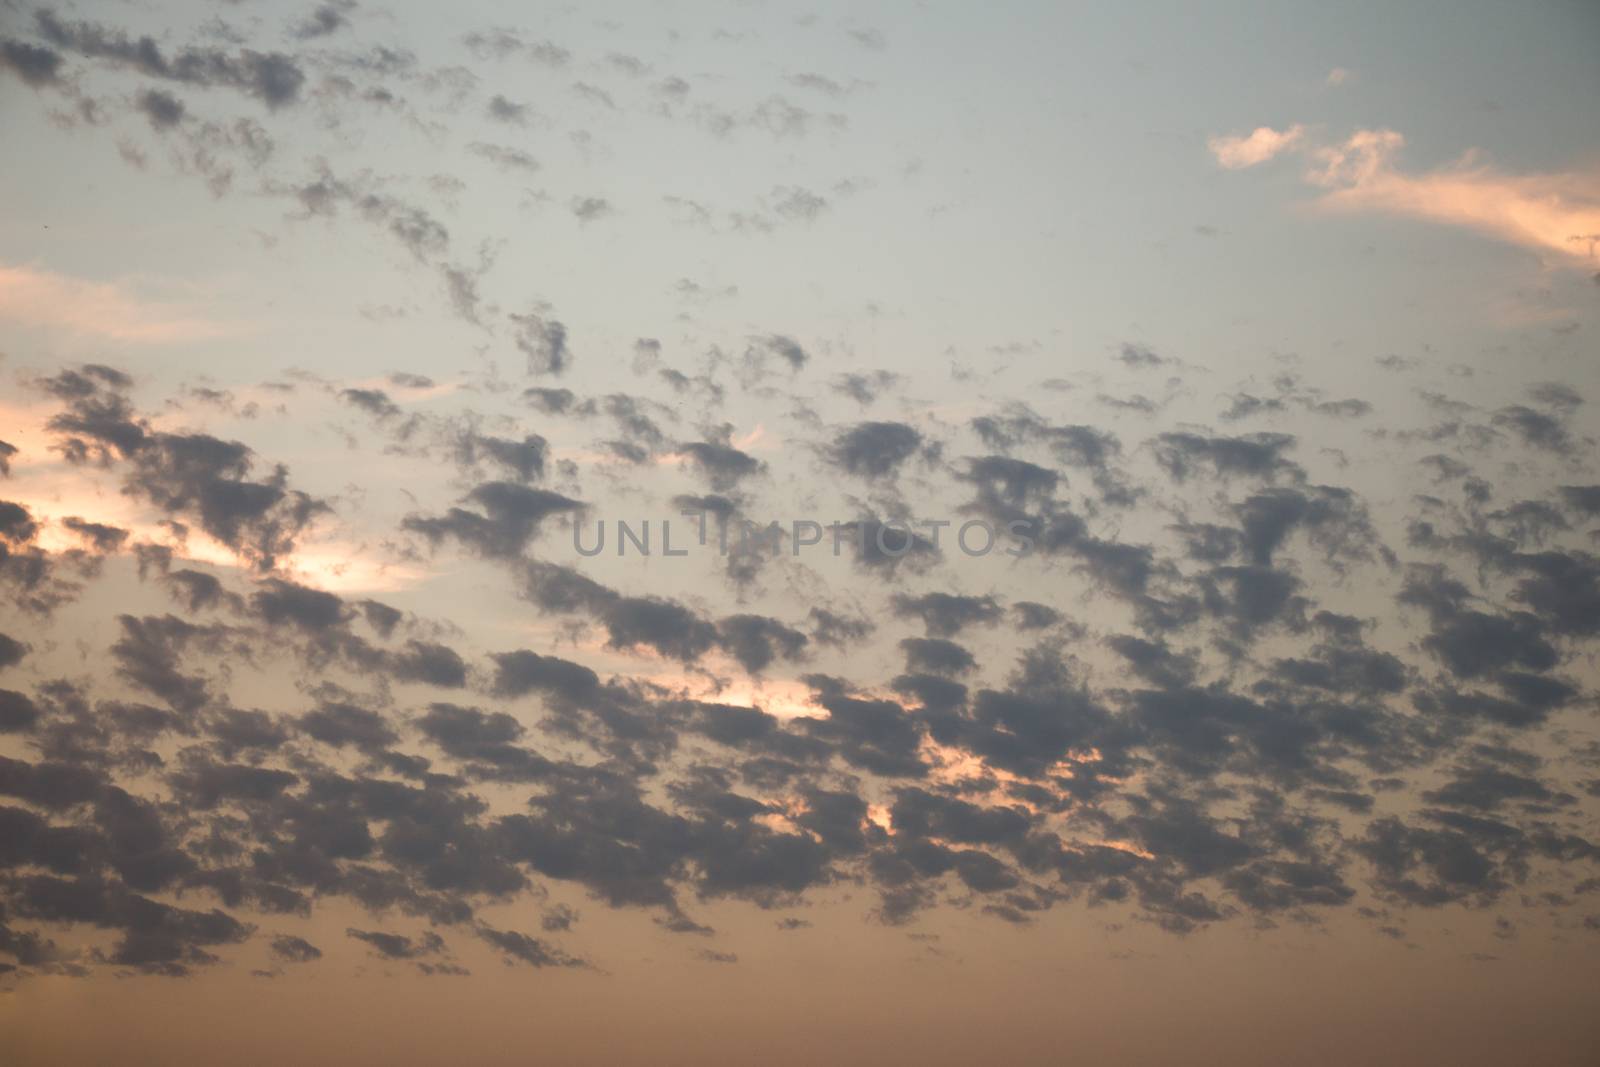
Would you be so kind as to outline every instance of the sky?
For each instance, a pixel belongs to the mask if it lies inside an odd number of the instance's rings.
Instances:
[[[1600,9],[1591,3],[969,4],[0,3],[0,1049],[7,1063],[605,1064],[1062,1062],[1591,1064],[1600,1050],[1593,991],[1600,976],[1600,349]]]

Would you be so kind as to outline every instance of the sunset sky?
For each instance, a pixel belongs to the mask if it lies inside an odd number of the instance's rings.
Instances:
[[[0,1],[0,1063],[153,1064],[1594,1064],[1600,1041],[1600,7],[1593,3],[961,4],[50,3]]]

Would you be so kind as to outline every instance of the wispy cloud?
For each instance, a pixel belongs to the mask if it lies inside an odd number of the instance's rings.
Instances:
[[[125,283],[89,281],[31,267],[0,265],[0,318],[27,325],[134,343],[176,342],[203,339],[237,333],[237,326],[205,318],[178,304],[141,299]]]
[[[1507,175],[1482,164],[1471,153],[1451,166],[1425,174],[1407,174],[1395,167],[1393,158],[1405,142],[1401,135],[1391,130],[1360,131],[1340,146],[1319,150],[1311,179],[1329,189],[1319,204],[1328,209],[1383,212],[1418,217],[1486,232],[1501,239],[1593,265],[1600,240],[1600,175],[1558,174]]]
[[[1281,134],[1264,127],[1245,138],[1213,138],[1209,145],[1219,164],[1231,170],[1263,163],[1291,146],[1305,153],[1308,159],[1307,182],[1325,191],[1315,204],[1323,210],[1382,213],[1414,217],[1476,230],[1508,242],[1555,255],[1573,265],[1594,267],[1600,252],[1600,173],[1505,174],[1487,165],[1474,150],[1448,166],[1424,173],[1406,173],[1395,161],[1406,141],[1400,133],[1387,129],[1358,130],[1342,142],[1323,146],[1306,145],[1298,125]]]

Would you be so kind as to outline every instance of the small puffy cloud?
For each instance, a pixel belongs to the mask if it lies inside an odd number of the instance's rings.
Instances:
[[[1304,134],[1304,127],[1296,123],[1281,132],[1265,126],[1259,127],[1247,135],[1216,136],[1208,140],[1208,148],[1221,166],[1227,169],[1241,169],[1257,165],[1270,160],[1300,142]]]

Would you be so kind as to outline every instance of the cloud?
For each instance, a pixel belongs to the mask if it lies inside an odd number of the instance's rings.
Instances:
[[[0,810],[0,957],[42,969],[44,934],[82,922],[131,933],[110,963],[178,973],[250,933],[219,913],[163,911],[135,892],[170,892],[250,913],[310,915],[384,959],[456,974],[443,938],[474,937],[519,966],[576,967],[581,957],[531,934],[487,925],[478,908],[533,904],[548,935],[572,924],[553,894],[589,891],[596,906],[650,907],[669,932],[708,933],[681,908],[726,897],[787,909],[817,888],[877,894],[884,922],[943,904],[1017,924],[1072,898],[1182,932],[1235,916],[1301,921],[1365,888],[1420,904],[1558,887],[1589,873],[1591,825],[1566,800],[1589,771],[1483,754],[1510,733],[1545,745],[1594,703],[1583,669],[1600,628],[1600,567],[1589,532],[1600,488],[1574,484],[1591,412],[1562,384],[1449,409],[1466,446],[1431,466],[1408,451],[1450,448],[1399,428],[1381,440],[1382,483],[1335,487],[1318,432],[1222,434],[1186,421],[1123,431],[1055,422],[984,386],[941,397],[930,373],[842,370],[854,353],[827,332],[804,346],[753,311],[715,345],[675,320],[604,328],[538,303],[508,315],[473,272],[448,268],[489,334],[481,374],[448,358],[428,364],[453,384],[400,374],[300,388],[216,380],[137,411],[129,374],[92,364],[33,380],[61,412],[36,430],[6,424],[20,447],[0,510],[0,591],[16,599],[0,637],[0,728],[13,755],[0,758]],[[668,501],[724,528],[787,508],[855,516],[853,560],[792,563],[781,539],[758,588],[749,562],[578,560],[554,528],[665,513]],[[1363,195],[1397,180],[1398,135],[1380,131],[1322,149],[1298,126],[1213,141],[1228,170],[1296,153],[1320,196]],[[320,169],[310,183],[265,188],[315,214],[351,214],[431,268],[446,268],[450,234],[433,213],[383,192],[390,178]],[[1365,399],[1332,400],[1289,376],[1224,383],[1225,421],[1367,411]],[[964,562],[956,531],[968,517],[1047,528],[1031,558]],[[392,575],[436,547],[439,578],[395,607],[343,596],[375,554]],[[179,136],[200,122],[201,96],[169,78],[136,111]],[[468,42],[480,59],[557,57],[497,30]],[[1113,350],[1125,369],[1163,378],[1183,361],[1128,342]],[[236,425],[234,399],[274,389],[283,422]],[[519,350],[531,375],[575,370],[584,396],[492,368]],[[821,196],[780,186],[764,210],[801,219],[824,209]],[[360,459],[308,457],[328,413]],[[532,170],[522,151],[473,141],[466,151],[497,167]],[[1376,531],[1398,538],[1439,570],[1402,571]],[[284,964],[321,955],[310,943],[279,935],[269,949]],[[942,543],[905,532],[915,516],[948,516]],[[76,608],[47,619],[52,574]],[[154,364],[140,366],[140,398],[164,385]],[[1517,469],[1495,501],[1482,472]],[[595,357],[574,368],[567,323]],[[308,539],[348,520],[347,544]],[[642,357],[628,380],[617,363],[632,343]],[[768,108],[773,133],[805,117]],[[215,541],[217,567],[185,567]],[[423,355],[375,351],[385,368]],[[441,930],[390,932],[390,917]],[[300,491],[272,449],[289,448]]]
[[[514,339],[517,346],[527,357],[527,370],[530,375],[561,374],[567,369],[572,358],[566,326],[558,320],[548,320],[535,312],[526,315],[512,314],[508,317],[516,328]]]
[[[132,343],[165,343],[211,339],[240,332],[238,326],[200,317],[179,305],[149,301],[136,296],[125,283],[89,281],[26,266],[0,266],[0,317],[31,326]]]
[[[1220,165],[1227,169],[1243,169],[1263,163],[1298,144],[1304,135],[1304,127],[1296,124],[1280,132],[1265,126],[1259,127],[1247,135],[1216,136],[1208,140],[1208,147]]]
[[[296,60],[281,53],[261,53],[247,48],[233,55],[219,49],[189,46],[168,55],[152,37],[133,38],[121,30],[86,21],[66,22],[43,8],[35,13],[36,30],[53,46],[115,66],[131,69],[145,76],[188,85],[231,88],[256,98],[273,110],[296,102],[306,77]]]
[[[1395,167],[1394,158],[1406,142],[1398,132],[1385,130],[1359,130],[1342,144],[1314,151],[1310,181],[1329,190],[1317,204],[1331,211],[1367,211],[1415,217],[1477,230],[1516,244],[1557,255],[1576,264],[1595,265],[1600,238],[1600,172],[1508,175],[1479,162],[1473,152],[1447,167],[1423,174],[1408,174]]]
[[[570,203],[571,213],[582,222],[593,221],[611,215],[615,211],[609,201],[603,198],[595,197],[573,197]]]
[[[280,961],[301,963],[311,962],[322,957],[323,953],[316,946],[301,938],[291,935],[280,935],[273,938],[270,946],[273,954]]]
[[[863,422],[842,432],[826,452],[830,462],[848,473],[871,479],[885,478],[894,474],[903,463],[914,455],[923,446],[923,437],[916,429],[906,424],[893,422]]]
[[[356,6],[354,0],[336,0],[320,5],[291,31],[296,38],[304,40],[326,37],[349,25],[348,12]]]
[[[512,558],[519,554],[538,536],[545,521],[553,516],[582,510],[582,503],[557,493],[508,482],[486,482],[467,493],[466,501],[482,509],[482,514],[457,507],[450,508],[443,516],[431,517],[413,514],[402,521],[402,528],[423,535],[433,546],[450,537],[486,557]]]
[[[487,160],[498,168],[507,171],[519,171],[530,173],[538,171],[541,165],[535,158],[523,151],[515,148],[482,142],[474,142],[467,147],[469,152]]]
[[[507,964],[521,963],[537,968],[550,966],[565,967],[582,967],[587,965],[580,959],[574,958],[538,939],[516,931],[508,930],[503,931],[480,925],[478,932],[483,939],[502,952]]]
[[[1307,156],[1306,182],[1324,190],[1315,207],[1328,212],[1368,212],[1410,217],[1471,229],[1557,257],[1569,264],[1591,268],[1600,260],[1600,170],[1508,175],[1481,161],[1475,149],[1451,164],[1425,173],[1407,173],[1395,164],[1406,138],[1391,129],[1359,129],[1343,141],[1332,145],[1308,145],[1304,127],[1298,124],[1280,132],[1262,126],[1247,136],[1213,137],[1207,144],[1221,167],[1238,170],[1264,163],[1291,149]]]
[[[62,60],[60,55],[48,49],[8,38],[0,40],[0,69],[10,70],[26,84],[35,88],[57,82]]]

